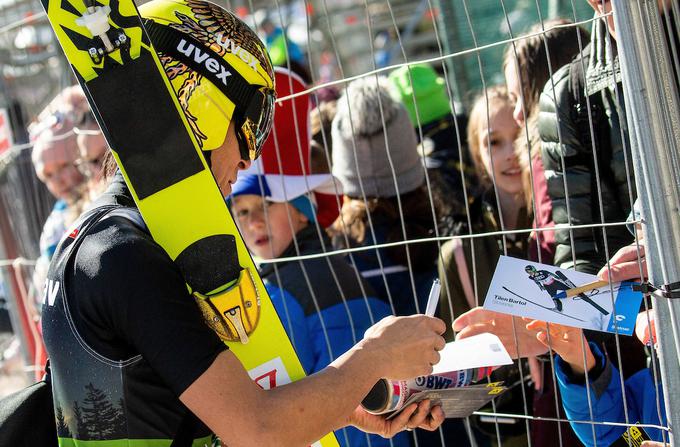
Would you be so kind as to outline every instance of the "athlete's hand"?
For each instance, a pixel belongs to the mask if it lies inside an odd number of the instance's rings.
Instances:
[[[670,445],[662,442],[650,441],[644,441],[641,446],[642,447],[666,447]]]
[[[397,416],[389,420],[384,416],[371,414],[367,412],[360,406],[357,407],[350,418],[350,424],[368,433],[374,433],[386,438],[390,438],[404,430],[411,430],[414,428],[421,428],[430,431],[434,431],[441,425],[445,418],[443,411],[439,405],[432,407],[430,401],[426,399],[418,403],[413,403],[408,406]]]
[[[639,248],[639,255],[642,268],[642,272],[638,260],[638,245],[634,243],[618,250],[610,260],[610,268],[608,269],[606,265],[598,272],[597,276],[604,281],[609,281],[610,276],[612,282],[616,282],[628,280],[633,280],[646,279],[648,275],[645,251],[644,241],[640,241]]]
[[[575,374],[583,375],[585,370],[584,367],[584,357],[585,359],[585,367],[588,371],[595,366],[595,359],[585,338],[584,338],[582,329],[553,323],[549,324],[543,321],[525,318],[526,323],[526,329],[534,333],[538,341],[547,347],[550,346],[562,359],[568,363]]]
[[[395,380],[402,380],[424,375],[429,375],[432,371],[432,366],[440,361],[439,351],[445,347],[445,341],[442,335],[446,327],[443,321],[437,318],[421,315],[413,315],[405,317],[397,317],[391,316],[385,318],[368,329],[360,343],[362,349],[370,350],[373,362],[370,366],[383,377]]]
[[[547,352],[546,346],[536,339],[535,333],[526,329],[526,323],[520,318],[487,310],[481,307],[477,307],[455,318],[452,329],[458,333],[455,339],[459,340],[483,333],[491,333],[498,336],[512,358],[537,356]]]

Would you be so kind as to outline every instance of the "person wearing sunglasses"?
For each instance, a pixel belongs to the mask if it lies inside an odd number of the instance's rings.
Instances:
[[[70,237],[63,239],[50,266],[43,304],[43,332],[50,357],[55,409],[67,421],[59,427],[60,444],[79,445],[93,441],[104,441],[111,446],[159,446],[202,445],[265,446],[310,445],[330,431],[349,425],[390,438],[403,429],[423,427],[434,431],[444,419],[443,410],[427,401],[412,405],[392,420],[366,414],[358,404],[380,377],[402,379],[429,374],[443,347],[444,322],[428,316],[388,317],[367,330],[363,339],[324,369],[305,379],[266,391],[260,388],[217,334],[206,323],[178,267],[146,231],[120,173],[113,174],[108,189],[80,219]],[[240,19],[217,5],[201,0],[154,0],[140,7],[146,28],[172,86],[224,197],[229,195],[239,170],[247,169],[259,155],[272,125],[275,98],[273,69],[263,43]]]

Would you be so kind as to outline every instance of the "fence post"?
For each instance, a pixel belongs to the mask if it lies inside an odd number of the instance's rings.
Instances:
[[[614,16],[626,104],[626,113],[635,170],[637,190],[644,222],[643,227],[647,252],[647,262],[651,283],[659,285],[680,281],[680,188],[680,106],[676,81],[656,0],[613,0]],[[671,444],[675,446],[673,430],[680,430],[680,325],[680,301],[654,297],[656,324],[666,412],[671,431]]]

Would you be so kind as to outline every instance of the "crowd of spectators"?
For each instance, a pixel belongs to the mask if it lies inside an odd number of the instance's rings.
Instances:
[[[499,256],[508,255],[618,279],[642,278],[647,273],[625,269],[639,253],[631,247],[635,237],[623,227],[571,229],[567,225],[624,222],[631,211],[635,188],[632,174],[616,45],[617,37],[606,1],[587,0],[602,19],[594,21],[590,32],[565,20],[544,21],[507,47],[501,68],[506,82],[479,92],[466,115],[454,104],[442,74],[433,66],[421,64],[398,68],[387,76],[369,75],[350,82],[341,90],[327,88],[280,103],[276,110],[274,128],[260,161],[240,175],[227,202],[307,372],[317,372],[355,343],[373,323],[390,314],[405,315],[422,312],[434,278],[442,281],[439,316],[448,324],[447,341],[484,332],[497,333],[517,362],[495,371],[493,377],[512,386],[494,407],[499,412],[541,417],[528,425],[520,417],[500,425],[473,416],[468,422],[448,421],[442,426],[444,442],[474,445],[539,445],[610,445],[622,435],[624,427],[559,424],[544,418],[625,422],[623,408],[627,401],[629,422],[664,424],[664,416],[656,411],[654,389],[658,387],[647,368],[646,346],[653,346],[654,334],[640,317],[643,344],[620,337],[494,314],[481,308]],[[39,117],[34,128],[33,161],[37,175],[57,200],[44,227],[34,282],[39,291],[52,252],[70,224],[101,191],[106,183],[101,166],[107,147],[80,89],[72,86],[60,94]],[[278,97],[307,91],[311,79],[299,48],[284,48],[283,32],[264,17],[259,22],[275,55],[275,64],[290,67],[275,71]],[[350,429],[337,435],[343,445],[387,445],[391,442]],[[393,446],[436,445],[440,439],[415,429],[412,437],[404,433],[391,440]],[[271,260],[352,248],[348,254],[276,263]],[[584,375],[587,371],[592,402],[589,407]],[[651,430],[648,436],[660,441],[662,432]],[[455,236],[494,233],[471,239]],[[529,231],[500,234],[501,229]],[[602,267],[611,259],[612,272]]]

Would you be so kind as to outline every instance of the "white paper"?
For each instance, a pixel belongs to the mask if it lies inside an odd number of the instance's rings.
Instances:
[[[442,351],[440,351],[441,359],[433,368],[433,374],[455,371],[473,368],[511,364],[512,360],[510,356],[498,337],[490,333],[484,333],[461,340],[448,343]]]

